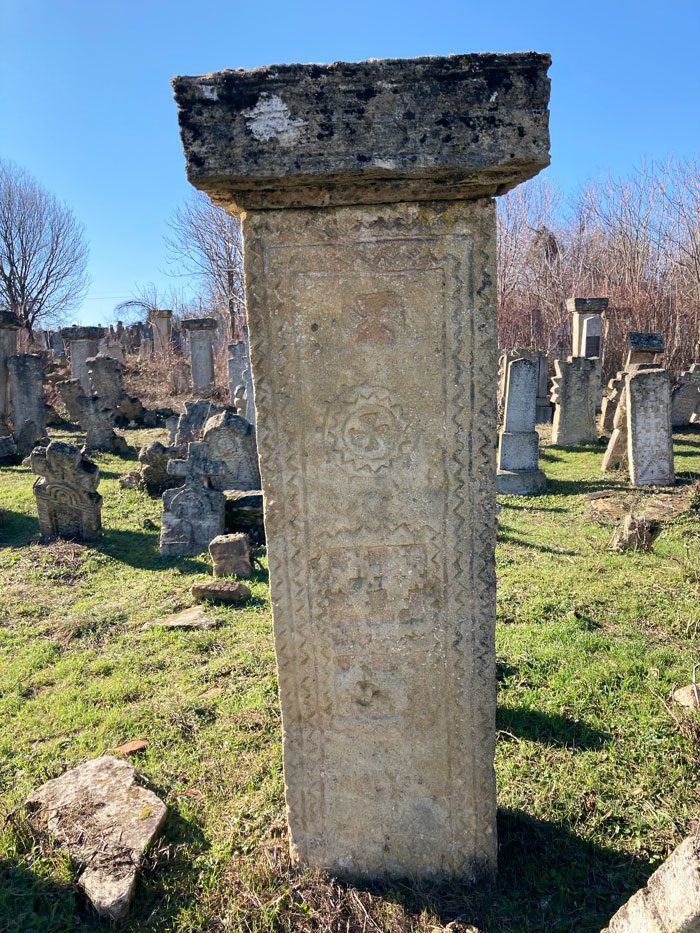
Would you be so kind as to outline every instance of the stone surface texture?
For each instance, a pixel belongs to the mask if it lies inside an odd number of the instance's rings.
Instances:
[[[673,485],[675,481],[671,420],[671,406],[670,377],[667,371],[659,369],[632,372],[627,379],[627,434],[630,480],[633,485]]]
[[[670,856],[650,877],[647,886],[639,891],[613,916],[605,933],[700,933],[700,836],[694,835],[685,839]]]
[[[93,540],[101,534],[101,514],[102,498],[97,491],[100,477],[97,465],[83,456],[81,450],[73,445],[53,440],[46,448],[38,447],[31,453],[31,470],[40,477],[35,481],[33,489],[37,504],[40,529],[43,536],[51,537],[56,536],[81,540]]]
[[[182,487],[165,491],[163,495],[163,508],[160,541],[160,553],[167,556],[179,556],[196,555],[207,549],[212,539],[224,532],[225,498],[222,493],[211,488],[209,479],[223,473],[224,465],[219,461],[210,461],[206,445],[202,441],[188,444],[188,455],[186,460],[170,460],[167,467],[170,476],[184,477],[185,483]]]
[[[227,409],[206,399],[201,399],[194,401],[184,401],[185,410],[178,418],[172,443],[184,452],[189,442],[201,440],[204,427],[210,418]]]
[[[48,782],[30,795],[27,801],[30,822],[36,831],[55,837],[80,867],[79,883],[100,915],[115,920],[122,920],[127,914],[134,895],[138,873],[148,847],[160,832],[167,814],[167,808],[157,795],[143,786],[141,777],[127,761],[110,756],[105,756],[87,762]]]
[[[76,402],[80,415],[79,420],[81,427],[86,433],[85,447],[88,451],[101,450],[124,454],[129,451],[129,446],[125,439],[114,430],[115,414],[106,399],[93,395],[88,396],[82,395],[77,397]]]
[[[206,444],[211,458],[220,461],[224,464],[224,471],[211,479],[212,488],[222,491],[226,489],[237,489],[250,490],[260,488],[260,478],[255,431],[246,419],[228,409],[207,420],[201,440]]]
[[[492,201],[256,213],[245,219],[247,290],[275,630],[283,717],[286,788],[294,853],[305,862],[346,875],[472,876],[495,865],[494,724],[494,653],[495,416],[493,390],[496,373],[495,318],[490,287],[494,280],[495,227]]]
[[[273,65],[249,71],[231,70],[203,76],[174,78],[173,83],[190,182],[206,191],[219,204],[235,212],[251,209],[319,206],[400,201],[473,198],[501,194],[549,165],[548,97],[550,56],[530,52],[518,54],[476,54],[316,65]]]
[[[495,206],[490,196],[507,190],[548,165],[548,56],[529,53],[310,65],[292,65],[174,80],[190,180],[231,211],[243,212],[244,260],[254,395],[248,394],[247,420],[257,423],[282,713],[286,794],[293,857],[344,877],[474,878],[495,868],[495,482]]]
[[[206,581],[198,581],[192,584],[191,591],[193,598],[200,602],[204,601],[228,604],[238,604],[245,601],[251,597],[251,591],[245,584],[229,579],[219,579]]]
[[[539,367],[534,359],[520,358],[511,360],[507,364],[503,427],[499,439],[497,481],[497,491],[504,494],[530,495],[543,490],[546,484],[545,474],[538,467],[539,439],[536,429],[536,404],[539,381]]]
[[[209,551],[213,564],[213,574],[215,578],[230,576],[238,576],[246,578],[252,576],[253,570],[251,559],[251,545],[247,533],[236,533],[218,536],[209,543]]]
[[[569,357],[567,361],[555,361],[555,375],[553,380],[552,399],[555,405],[552,434],[553,445],[574,446],[593,443],[597,440],[596,419],[596,404],[600,388],[600,372],[597,361],[581,357]]]

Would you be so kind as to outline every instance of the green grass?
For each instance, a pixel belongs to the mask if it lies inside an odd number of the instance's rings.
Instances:
[[[222,619],[218,629],[186,632],[143,627],[145,623],[190,605],[190,584],[210,571],[208,558],[162,559],[157,550],[160,502],[118,486],[118,476],[136,464],[101,454],[104,539],[93,547],[63,542],[39,545],[30,471],[21,467],[0,469],[0,506],[9,510],[0,534],[0,931],[110,930],[109,924],[96,918],[74,885],[75,872],[60,850],[31,837],[21,804],[34,786],[135,737],[149,742],[133,761],[170,808],[164,835],[150,856],[127,928],[134,931],[427,930],[454,920],[490,931],[597,931],[689,831],[697,813],[698,716],[669,702],[672,687],[690,682],[700,626],[700,519],[690,511],[665,527],[651,554],[615,553],[606,549],[613,528],[596,519],[584,496],[596,490],[626,488],[621,478],[599,477],[602,448],[545,448],[542,458],[549,482],[545,496],[502,498],[498,552],[498,707],[499,879],[492,888],[475,892],[459,886],[361,889],[290,868],[287,853],[274,655],[266,574],[261,570],[252,584],[255,599],[244,608],[211,609]],[[685,486],[700,470],[700,433],[676,437],[677,470]],[[223,692],[202,698],[214,686]]]

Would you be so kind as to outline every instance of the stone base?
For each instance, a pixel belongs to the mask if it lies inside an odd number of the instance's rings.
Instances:
[[[497,493],[511,495],[532,495],[543,491],[546,486],[546,478],[544,472],[540,470],[532,471],[515,471],[498,469],[497,474]]]

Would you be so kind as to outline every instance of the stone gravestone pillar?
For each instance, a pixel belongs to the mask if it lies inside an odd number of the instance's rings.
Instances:
[[[6,436],[9,431],[8,420],[10,416],[10,403],[8,359],[17,354],[17,333],[20,326],[19,320],[10,310],[0,309],[0,436]]]
[[[43,357],[38,354],[23,353],[9,358],[7,362],[9,374],[12,408],[13,431],[19,455],[23,457],[30,453],[35,444],[46,437],[46,405],[43,387]]]
[[[649,369],[631,373],[627,379],[627,428],[630,480],[633,485],[673,485],[675,480],[671,422],[671,394],[669,372],[661,369]]]
[[[190,347],[192,384],[195,391],[207,391],[214,385],[214,374],[213,337],[218,325],[215,318],[197,318],[182,320],[182,327],[188,332]]]
[[[603,323],[602,316],[608,307],[609,298],[573,298],[567,299],[567,309],[572,315],[572,357],[598,358],[602,359],[603,351],[602,343]]]
[[[544,473],[538,468],[539,438],[535,428],[536,422],[536,405],[539,377],[539,366],[536,360],[525,358],[510,360],[507,366],[503,428],[499,441],[497,481],[498,493],[528,495],[544,490],[546,481]]]
[[[90,389],[88,373],[88,368],[86,364],[87,359],[96,356],[99,350],[99,343],[104,335],[104,328],[94,326],[73,326],[61,329],[62,338],[69,344],[69,350],[72,376],[78,379],[84,392],[89,393]]]
[[[595,443],[597,439],[596,422],[596,403],[599,387],[599,370],[597,360],[580,357],[569,357],[567,361],[555,360],[555,375],[553,380],[552,399],[555,405],[552,434],[553,445],[572,446]]]
[[[681,373],[672,391],[671,403],[672,407],[672,426],[677,429],[689,425],[694,414],[700,410],[700,363],[693,363],[688,371]]]
[[[170,350],[172,345],[171,337],[172,335],[172,323],[173,311],[169,309],[155,309],[150,312],[149,318],[153,328],[153,333],[154,351],[161,354]]]
[[[248,356],[246,343],[242,340],[228,345],[229,356],[228,363],[229,391],[232,402],[235,396],[236,390],[243,382],[243,374],[248,364],[247,363]]]
[[[244,213],[245,277],[283,724],[286,794],[293,857],[347,877],[472,878],[495,867],[494,712],[495,379],[495,209],[492,196],[535,174],[548,162],[548,56],[526,53],[271,67],[174,80],[190,180],[233,213]]]
[[[160,543],[160,553],[166,556],[180,556],[195,555],[207,550],[211,540],[224,532],[225,498],[221,492],[211,489],[210,478],[223,473],[226,468],[221,461],[210,459],[207,445],[203,442],[189,443],[187,460],[172,459],[166,464],[169,476],[186,478],[183,487],[164,491]]]

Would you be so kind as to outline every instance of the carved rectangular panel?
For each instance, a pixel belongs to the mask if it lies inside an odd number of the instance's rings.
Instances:
[[[247,298],[284,736],[285,781],[293,851],[302,861],[348,876],[472,876],[495,865],[494,714],[495,540],[495,221],[492,201],[464,204],[432,203],[251,214],[244,223]]]

